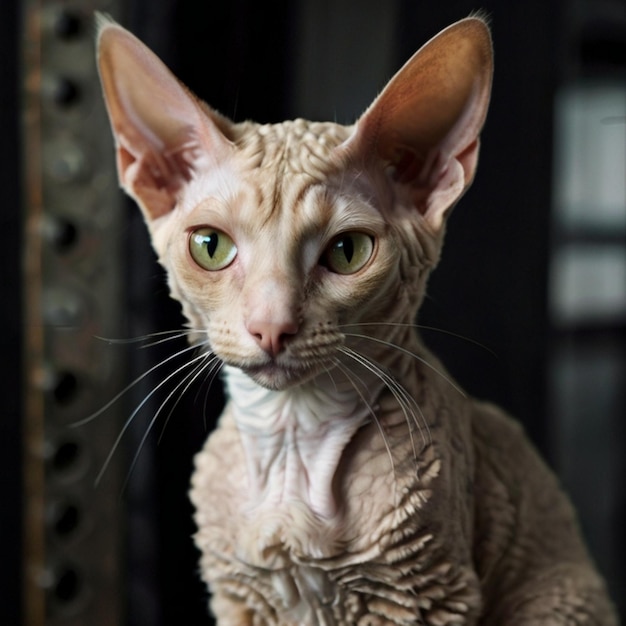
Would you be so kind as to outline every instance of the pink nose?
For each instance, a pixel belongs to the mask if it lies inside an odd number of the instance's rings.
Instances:
[[[270,356],[275,357],[284,349],[285,344],[289,337],[295,335],[298,331],[298,325],[295,321],[276,322],[266,321],[258,319],[252,319],[246,325],[248,331],[254,338],[260,347]]]

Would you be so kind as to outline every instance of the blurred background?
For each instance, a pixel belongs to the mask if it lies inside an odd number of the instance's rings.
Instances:
[[[182,340],[117,341],[182,327],[178,306],[170,300],[138,212],[117,190],[110,133],[101,101],[93,57],[93,11],[106,11],[150,45],[194,92],[230,118],[270,122],[296,117],[353,122],[390,77],[418,47],[445,26],[477,10],[486,11],[493,29],[496,65],[492,105],[485,130],[477,180],[452,215],[443,259],[431,282],[420,322],[458,336],[424,330],[424,337],[471,394],[496,401],[516,416],[559,475],[579,510],[584,534],[622,612],[626,609],[626,425],[626,4],[625,0],[427,1],[323,0],[199,2],[188,0],[2,0],[0,7],[0,139],[2,305],[0,309],[0,624],[10,626],[120,625],[189,626],[208,624],[205,589],[199,580],[187,488],[193,457],[210,429],[223,401],[219,384],[191,386],[176,406],[179,359],[170,356],[186,347]],[[80,428],[73,424],[105,408]],[[138,383],[107,407],[132,380]]]

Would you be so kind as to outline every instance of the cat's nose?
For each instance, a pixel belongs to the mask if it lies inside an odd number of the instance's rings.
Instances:
[[[294,321],[288,320],[281,322],[266,321],[258,318],[249,321],[246,326],[248,331],[254,338],[259,346],[270,356],[275,357],[283,350],[288,339],[298,332],[298,324]]]

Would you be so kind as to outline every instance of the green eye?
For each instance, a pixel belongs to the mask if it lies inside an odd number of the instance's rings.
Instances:
[[[334,239],[326,250],[324,258],[325,264],[330,271],[341,274],[352,274],[357,272],[366,265],[373,253],[374,247],[374,242],[372,237],[366,234],[357,232],[348,232],[340,235]]]
[[[210,271],[220,270],[228,266],[234,259],[237,253],[237,247],[229,236],[222,232],[211,228],[201,228],[192,232],[189,241],[189,247],[190,253],[195,262],[201,267]]]

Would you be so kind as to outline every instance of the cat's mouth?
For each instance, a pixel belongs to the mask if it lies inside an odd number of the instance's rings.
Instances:
[[[260,364],[255,364],[239,366],[239,369],[259,385],[272,390],[282,390],[302,383],[313,377],[319,372],[319,368],[312,365],[286,363],[282,363],[275,360],[271,360]]]

